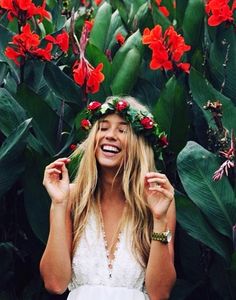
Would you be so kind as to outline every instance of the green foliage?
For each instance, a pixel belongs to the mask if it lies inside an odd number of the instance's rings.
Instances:
[[[227,158],[223,156],[235,142],[230,140],[230,134],[236,131],[236,62],[235,58],[236,46],[235,26],[226,22],[214,27],[208,25],[208,17],[202,0],[162,0],[160,4],[168,10],[169,16],[165,16],[154,0],[105,0],[98,6],[91,0],[86,7],[76,0],[68,0],[66,10],[64,1],[48,0],[46,8],[53,17],[40,23],[33,19],[28,20],[32,30],[41,40],[40,47],[45,50],[48,34],[55,37],[65,29],[70,35],[70,48],[65,54],[58,45],[53,45],[52,57],[48,57],[46,61],[29,53],[16,64],[5,54],[6,46],[12,46],[12,37],[21,32],[19,20],[8,21],[7,14],[1,11],[0,24],[0,216],[1,239],[0,248],[1,281],[0,300],[39,300],[66,299],[66,293],[62,296],[51,296],[45,290],[39,275],[38,264],[48,236],[50,200],[42,184],[44,169],[47,164],[59,157],[71,156],[70,145],[80,143],[86,136],[80,129],[80,124],[87,101],[94,100],[104,102],[107,96],[128,94],[137,98],[151,109],[160,127],[167,133],[169,145],[163,153],[162,161],[158,161],[169,177],[176,190],[177,223],[176,240],[176,266],[178,279],[170,300],[197,300],[201,299],[232,300],[236,299],[236,265],[235,246],[232,236],[232,228],[236,221],[236,206],[235,167],[227,169],[220,181],[212,181],[213,174]],[[183,37],[186,44],[191,46],[191,50],[184,53],[183,61],[191,64],[190,74],[183,72],[178,66],[179,60],[171,71],[164,68],[150,69],[150,62],[153,57],[152,49],[142,43],[142,36],[145,28],[153,29],[155,25],[161,25],[163,35],[168,26],[173,26],[177,33]],[[78,85],[73,78],[73,63],[81,60],[82,54],[93,70],[102,62],[104,79],[95,93],[86,93],[86,83]],[[88,38],[85,49],[81,49],[81,37],[85,20],[95,20]],[[72,181],[81,157],[74,156],[68,167]],[[223,105],[220,111],[213,110],[209,105]],[[116,39],[119,33],[124,37],[124,43]],[[41,5],[42,1],[34,0],[35,5]],[[229,161],[235,163],[235,157],[231,156]],[[155,56],[162,57],[160,52]]]

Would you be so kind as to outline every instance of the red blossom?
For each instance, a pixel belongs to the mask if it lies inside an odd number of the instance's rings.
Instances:
[[[103,65],[102,63],[98,64],[96,68],[90,65],[88,61],[84,58],[83,57],[80,61],[76,61],[73,67],[73,75],[75,82],[81,86],[85,85],[86,87],[86,92],[89,93],[95,93],[99,91],[100,85],[100,84],[104,79],[105,78],[102,72]]]
[[[69,36],[67,32],[65,31],[60,34],[59,33],[56,37],[50,36],[52,35],[48,35],[44,38],[47,40],[51,42],[56,45],[58,45],[60,49],[64,52],[67,52],[69,47]]]
[[[205,10],[206,12],[209,16],[208,21],[208,25],[211,26],[217,26],[222,23],[226,21],[226,22],[230,22],[232,23],[234,19],[233,16],[233,12],[236,6],[236,1],[233,1],[232,8],[230,8],[229,4],[229,0],[208,0],[205,6]]]
[[[70,150],[74,151],[77,147],[77,145],[75,144],[71,144],[70,146]]]
[[[45,18],[50,19],[51,17],[49,12],[45,10],[46,4],[45,0],[44,2],[43,0],[42,6],[36,6],[33,2],[32,4],[32,0],[0,0],[0,7],[6,10],[8,19],[12,22],[13,18],[17,18],[19,23],[24,25],[26,21],[34,16],[38,16],[40,17],[39,22],[40,22]]]
[[[160,25],[156,25],[152,30],[145,28],[142,39],[143,44],[148,44],[150,49],[152,50],[152,58],[150,64],[150,68],[154,70],[159,69],[171,70],[175,68],[178,68],[187,73],[189,73],[190,64],[185,63],[181,63],[181,59],[185,52],[190,50],[191,48],[190,46],[185,44],[184,39],[181,35],[177,34],[172,25],[165,31],[164,36],[162,33],[162,29]]]
[[[102,0],[94,0],[95,4],[98,6],[101,4]]]
[[[167,8],[165,6],[161,6],[161,4],[162,0],[156,0],[156,5],[157,3],[158,8],[162,13],[164,16],[168,17],[169,16],[169,12]]]
[[[123,34],[119,32],[116,36],[116,41],[121,45],[123,45],[125,41],[125,39],[123,35],[121,35]]]
[[[89,33],[91,31],[94,24],[94,20],[88,21],[90,20],[86,20],[84,24],[84,25],[86,28]]]
[[[83,129],[88,130],[92,127],[92,126],[89,120],[88,119],[84,119],[80,121],[82,122],[80,124]]]
[[[166,147],[168,144],[167,136],[166,135],[162,135],[159,140],[159,142],[161,146],[162,147]]]
[[[31,31],[30,25],[26,24],[22,29],[22,33],[20,34],[16,34],[13,38],[12,43],[11,41],[11,46],[7,47],[5,51],[5,55],[10,59],[11,59],[18,65],[20,64],[19,59],[22,58],[31,57],[36,57],[45,60],[51,60],[51,56],[52,44],[48,43],[45,48],[39,48],[40,40],[39,36]]]
[[[154,124],[153,120],[151,119],[153,118],[147,117],[143,117],[140,121],[141,125],[145,128],[143,129],[152,129]]]
[[[122,100],[121,100],[117,102],[116,107],[117,111],[121,112],[122,111],[128,107],[129,105],[126,101]]]
[[[101,106],[101,103],[97,101],[94,101],[90,102],[90,103],[87,108],[89,111],[94,111],[98,110]]]

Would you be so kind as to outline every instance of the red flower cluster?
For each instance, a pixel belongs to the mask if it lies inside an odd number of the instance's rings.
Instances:
[[[52,52],[53,45],[52,43],[48,43],[45,48],[39,48],[40,43],[40,39],[38,35],[32,32],[29,23],[22,27],[22,33],[14,35],[10,46],[5,49],[5,54],[8,58],[13,60],[17,65],[20,65],[20,59],[32,58],[36,57],[40,59],[46,60],[48,61],[52,59],[51,50]],[[60,47],[62,51],[64,51],[69,48],[67,44],[68,39],[68,35],[65,31],[64,33],[60,34],[58,38],[55,38],[55,43]],[[53,43],[52,39],[51,40]]]
[[[162,13],[164,16],[168,17],[169,16],[169,12],[167,8],[165,6],[161,6],[161,4],[162,0],[156,0],[156,3],[159,9]]]
[[[73,67],[73,75],[75,82],[81,86],[86,85],[86,93],[94,93],[98,92],[100,87],[100,83],[104,80],[104,76],[102,72],[103,65],[102,63],[98,64],[96,68],[95,68],[84,58],[83,57],[80,61],[76,61]]]
[[[116,41],[121,45],[123,45],[125,41],[125,39],[123,35],[121,34],[123,33],[118,32],[118,34],[116,36]]]
[[[177,34],[177,33],[171,25],[165,32],[162,36],[162,28],[160,25],[156,25],[152,30],[145,28],[142,39],[143,44],[148,44],[150,49],[152,49],[152,58],[150,64],[150,68],[154,70],[159,69],[172,70],[177,68],[189,74],[190,63],[181,63],[180,61],[185,52],[190,50],[191,46],[185,44],[184,39],[181,35]]]
[[[96,68],[93,67],[85,57],[85,51],[88,40],[88,37],[93,25],[93,22],[89,21],[85,21],[81,35],[80,41],[78,45],[80,54],[80,59],[75,61],[74,65],[73,66],[73,77],[75,82],[81,86],[85,86],[86,88],[86,93],[95,93],[99,91],[100,85],[100,84],[104,79],[105,78],[102,72],[101,72],[103,68],[103,64],[99,63]]]
[[[44,38],[47,40],[51,42],[55,45],[57,45],[63,52],[67,52],[69,47],[69,37],[67,33],[68,32],[63,31],[60,35],[59,33],[56,37],[50,36],[52,35],[48,35]]]
[[[236,0],[233,1],[231,9],[229,5],[230,0],[207,0],[207,2],[205,8],[206,13],[210,16],[208,19],[208,25],[211,26],[217,26],[222,23],[226,21],[227,22],[231,22],[231,24],[234,20],[233,15],[233,13],[236,8]]]
[[[32,4],[32,0],[0,0],[0,8],[1,8],[5,9],[8,13],[7,14],[8,19],[11,21],[14,17],[17,18],[20,23],[21,24],[25,24],[26,21],[34,16],[40,16],[40,22],[45,18],[50,19],[51,17],[48,11],[45,10],[46,5],[46,1],[44,0],[42,6],[36,6],[33,2]]]

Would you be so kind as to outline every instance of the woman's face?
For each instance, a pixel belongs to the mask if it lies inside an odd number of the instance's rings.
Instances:
[[[95,154],[98,163],[101,167],[112,168],[118,169],[123,161],[126,155],[127,137],[127,132],[129,127],[126,121],[117,114],[112,114],[107,116],[99,121],[99,128],[96,134],[96,145],[97,145]]]

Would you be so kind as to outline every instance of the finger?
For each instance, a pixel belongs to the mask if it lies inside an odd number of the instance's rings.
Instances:
[[[70,159],[68,158],[61,158],[53,162],[47,166],[46,165],[46,169],[47,169],[57,166],[63,166],[61,165],[66,164],[70,162]]]
[[[172,186],[167,177],[165,175],[161,177],[154,177],[146,178],[146,180],[150,187],[151,186],[160,185],[167,188],[171,188]]]
[[[158,172],[149,172],[144,176],[147,178],[157,177],[162,178],[166,178],[166,175],[162,173]]]
[[[161,193],[167,198],[170,200],[173,200],[174,196],[174,192],[172,190],[168,190],[162,187],[157,185],[158,186],[153,187],[149,187],[149,190],[152,191],[156,191]]]
[[[69,180],[69,176],[68,171],[64,163],[61,170],[62,172],[62,179]]]

